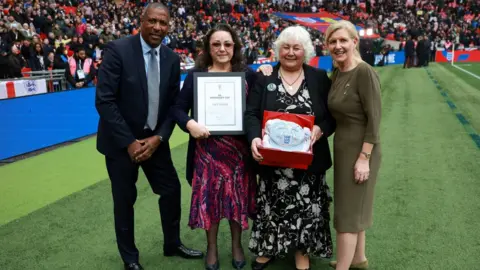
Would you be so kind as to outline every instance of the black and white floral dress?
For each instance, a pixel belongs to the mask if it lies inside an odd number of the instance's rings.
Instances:
[[[252,229],[249,248],[256,256],[273,257],[283,257],[289,253],[299,250],[306,255],[328,258],[332,257],[332,242],[329,221],[329,205],[332,200],[325,178],[325,174],[313,174],[303,170],[287,168],[274,168],[268,177],[260,178],[256,196],[257,212]],[[276,82],[277,90],[276,111],[284,112],[313,115],[312,105],[305,79],[296,94],[292,95],[286,92],[280,77]]]

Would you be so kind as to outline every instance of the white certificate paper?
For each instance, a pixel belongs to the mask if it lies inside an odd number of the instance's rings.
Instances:
[[[235,84],[232,82],[221,82],[217,83],[209,82],[204,84],[207,90],[205,96],[205,122],[207,126],[235,126]]]
[[[243,134],[243,115],[245,108],[245,73],[234,72],[230,73],[194,73],[194,96],[195,120],[200,124],[205,125],[212,135],[232,135]]]

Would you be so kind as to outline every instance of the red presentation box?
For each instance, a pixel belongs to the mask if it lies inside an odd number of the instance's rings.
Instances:
[[[307,169],[312,162],[313,158],[312,148],[307,152],[290,152],[269,148],[259,147],[259,152],[263,157],[263,161],[260,162],[261,165],[289,168],[303,169]],[[310,115],[294,114],[269,111],[264,111],[264,114],[262,126],[262,139],[265,134],[265,126],[267,121],[273,119],[279,119],[294,122],[303,127],[306,127],[313,131],[315,117]]]

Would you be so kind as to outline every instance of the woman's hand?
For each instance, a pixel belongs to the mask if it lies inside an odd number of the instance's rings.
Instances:
[[[258,147],[262,146],[262,140],[259,138],[254,138],[251,145],[251,149],[253,157],[257,162],[259,162],[263,160],[263,158],[259,152],[258,149]]]
[[[273,67],[272,66],[268,64],[263,64],[265,65],[261,65],[257,70],[258,71],[256,72],[261,71],[262,74],[266,76],[270,76],[271,75],[273,71]]]
[[[196,139],[204,139],[209,137],[211,135],[210,134],[207,128],[193,120],[190,120],[187,124],[187,128],[189,131],[191,136],[195,138]]]
[[[370,169],[369,166],[369,161],[368,159],[363,157],[359,157],[356,162],[354,169],[355,182],[358,184],[362,184],[364,182],[368,180],[369,176]]]
[[[311,146],[312,148],[313,144],[321,138],[323,134],[320,127],[316,125],[314,125],[312,130],[311,139]]]

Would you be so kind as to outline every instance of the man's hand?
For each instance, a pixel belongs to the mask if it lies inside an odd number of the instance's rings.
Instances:
[[[160,145],[161,141],[159,136],[154,135],[154,136],[142,140],[138,140],[142,147],[135,152],[134,153],[135,158],[135,162],[140,163],[150,158],[153,153],[155,152],[159,145]]]
[[[137,140],[136,140],[128,146],[128,153],[130,157],[133,162],[137,162],[136,160],[138,155],[136,153],[142,152],[144,151],[146,147],[143,145]]]

